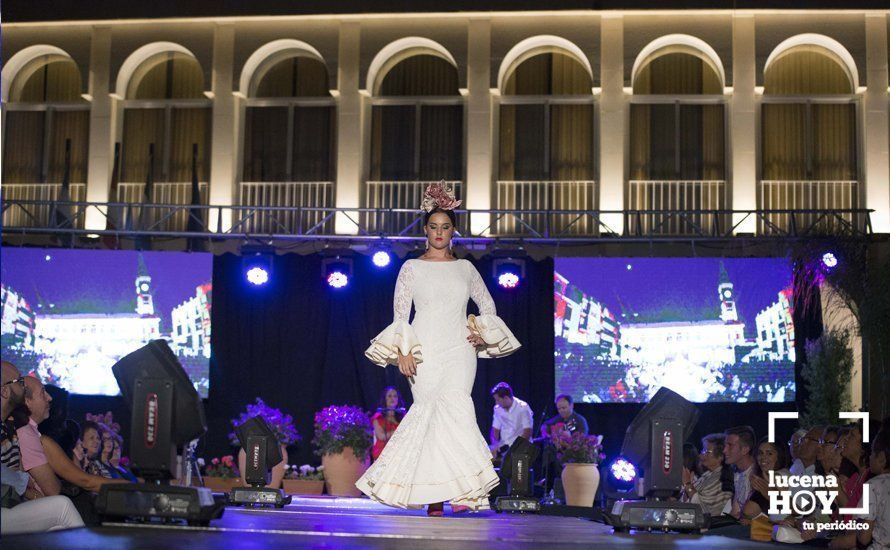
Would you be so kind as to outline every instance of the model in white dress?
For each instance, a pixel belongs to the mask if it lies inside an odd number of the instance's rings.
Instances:
[[[490,451],[477,425],[471,393],[475,377],[477,357],[490,358],[506,356],[519,348],[520,344],[496,313],[495,305],[478,271],[467,260],[429,261],[414,259],[403,264],[397,280],[394,301],[394,321],[374,339],[365,354],[377,365],[398,364],[398,354],[412,355],[418,366],[412,384],[413,404],[378,458],[355,485],[373,499],[388,505],[404,508],[419,508],[423,505],[448,501],[454,506],[466,506],[475,510],[488,508],[488,492],[499,483],[492,465]],[[467,341],[470,324],[487,345],[477,348]],[[466,309],[470,297],[477,304],[481,315],[467,319]],[[409,323],[412,300],[415,308],[414,322]]]

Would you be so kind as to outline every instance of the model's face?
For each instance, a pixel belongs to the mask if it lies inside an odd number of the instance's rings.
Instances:
[[[31,397],[25,397],[25,404],[31,412],[31,418],[38,423],[42,422],[49,417],[50,409],[50,404],[52,399],[41,382],[32,376],[27,376],[25,379]]]
[[[776,469],[776,465],[778,461],[778,454],[776,449],[773,444],[766,442],[758,446],[757,457],[757,461],[762,473],[768,472]]]
[[[98,454],[99,448],[101,441],[100,437],[97,431],[93,428],[89,428],[84,431],[82,444],[88,456],[92,457]]]
[[[426,226],[424,228],[430,248],[440,250],[448,248],[451,242],[455,229],[448,215],[442,212],[435,212],[429,219]]]
[[[391,389],[387,391],[385,398],[387,408],[393,408],[397,407],[398,403],[398,395],[395,389]]]
[[[564,399],[561,399],[556,402],[556,406],[559,414],[564,419],[568,418],[572,415],[573,411],[573,405]]]

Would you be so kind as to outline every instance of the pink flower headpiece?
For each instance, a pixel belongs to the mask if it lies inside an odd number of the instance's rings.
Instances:
[[[453,210],[461,204],[461,200],[456,199],[452,187],[443,180],[439,182],[430,184],[425,191],[420,209],[426,212],[430,212],[436,208],[443,210]]]

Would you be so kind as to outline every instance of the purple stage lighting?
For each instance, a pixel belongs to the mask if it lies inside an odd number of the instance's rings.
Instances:
[[[512,289],[518,287],[520,280],[519,276],[515,273],[511,272],[503,272],[498,277],[498,283],[502,288]]]
[[[246,275],[248,282],[258,286],[267,283],[269,279],[269,275],[265,268],[259,267],[252,267],[247,271]]]
[[[391,257],[389,253],[383,250],[379,250],[373,254],[372,259],[374,265],[381,268],[389,265],[391,261]]]
[[[628,483],[634,480],[637,474],[636,469],[633,464],[623,458],[618,458],[611,464],[610,469],[611,474],[615,480],[622,482]]]
[[[830,252],[825,252],[822,257],[822,262],[825,267],[829,269],[834,268],[838,264],[838,260],[834,254]]]
[[[332,271],[327,277],[327,283],[330,287],[338,289],[344,287],[348,285],[349,280],[347,275],[340,271]]]

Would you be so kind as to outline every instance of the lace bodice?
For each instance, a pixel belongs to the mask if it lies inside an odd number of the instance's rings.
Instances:
[[[418,311],[425,306],[440,309],[462,308],[461,315],[465,314],[467,298],[472,299],[482,315],[496,315],[496,306],[480,274],[472,264],[464,259],[451,262],[427,262],[423,260],[409,260],[403,264],[397,279],[394,297],[394,321],[409,321],[412,303]],[[418,263],[431,264],[428,266],[417,266]],[[424,272],[418,277],[418,271]]]

